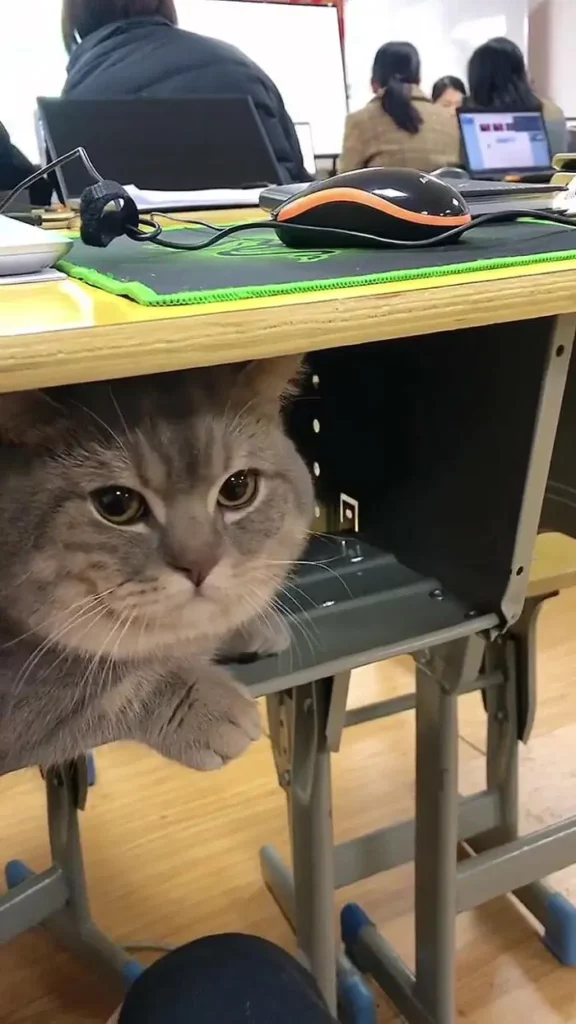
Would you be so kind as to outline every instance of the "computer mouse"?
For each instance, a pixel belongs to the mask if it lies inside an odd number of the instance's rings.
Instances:
[[[417,170],[398,168],[368,168],[345,173],[315,183],[282,204],[273,215],[277,235],[284,244],[292,248],[386,246],[386,242],[430,240],[454,228],[465,227],[472,219],[464,198],[449,183]],[[355,238],[355,234],[372,236],[372,241]],[[311,232],[301,228],[315,228]]]
[[[448,181],[455,180],[459,181],[470,180],[470,174],[463,168],[455,166],[443,166],[436,169],[432,174],[433,177]]]

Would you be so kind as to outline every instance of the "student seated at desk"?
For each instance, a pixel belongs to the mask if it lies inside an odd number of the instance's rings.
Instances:
[[[466,96],[466,87],[460,78],[450,75],[446,75],[436,81],[433,86],[431,96],[432,102],[448,110],[455,111],[461,106]]]
[[[0,121],[0,192],[9,192],[31,175],[37,169],[11,141],[10,136],[4,125]],[[29,191],[31,202],[34,206],[43,207],[50,205],[52,193],[52,188],[47,179],[43,178],[32,186]]]
[[[542,111],[552,154],[565,152],[567,136],[566,118],[561,108],[549,99],[541,99],[535,93],[529,80],[522,52],[515,43],[504,37],[495,37],[477,48],[471,57],[468,66],[469,96],[463,105],[468,109],[492,110],[506,112]]]
[[[450,111],[432,103],[420,88],[420,57],[414,46],[408,42],[388,42],[379,49],[375,58],[372,73],[372,87],[375,97],[362,109],[347,116],[340,168],[343,172],[371,166],[407,167],[429,172],[442,166],[459,164],[459,134],[457,120]]]
[[[62,22],[64,42],[70,58],[63,96],[74,99],[113,99],[133,97],[185,98],[196,96],[234,95],[252,98],[282,175],[282,183],[309,181],[310,176],[305,169],[297,136],[278,89],[262,70],[238,49],[218,40],[178,29],[174,0],[63,0]]]

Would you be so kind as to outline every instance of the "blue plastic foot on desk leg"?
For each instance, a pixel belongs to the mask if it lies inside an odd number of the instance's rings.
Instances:
[[[341,934],[346,953],[351,962],[355,964],[354,953],[354,949],[358,937],[363,928],[372,926],[373,922],[359,905],[354,903],[349,903],[342,908],[341,915]]]
[[[368,986],[354,968],[350,967],[349,971],[338,978],[338,992],[339,1014],[343,1024],[377,1024],[377,1009],[375,999]]]
[[[123,977],[126,984],[130,986],[144,973],[145,968],[136,961],[133,960],[127,963],[126,963],[123,969]]]
[[[576,966],[576,906],[560,893],[553,893],[549,898],[547,906],[548,916],[547,926],[545,930],[544,939],[545,944],[561,963],[566,966]]]
[[[13,889],[35,874],[24,862],[17,860],[12,860],[7,863],[5,867],[5,878],[8,889]]]
[[[354,956],[354,950],[360,931],[373,923],[358,904],[346,904],[341,911],[341,932],[347,958],[350,962],[349,968],[340,969],[338,973],[338,992],[341,1015],[345,1024],[377,1024],[377,1009],[375,999],[370,989],[357,969]]]

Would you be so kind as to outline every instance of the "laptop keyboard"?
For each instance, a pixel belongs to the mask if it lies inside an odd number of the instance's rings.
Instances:
[[[559,187],[548,184],[512,183],[510,182],[489,180],[484,181],[472,180],[453,180],[448,182],[465,196],[478,198],[502,195],[524,195],[528,194],[554,192],[559,191]]]

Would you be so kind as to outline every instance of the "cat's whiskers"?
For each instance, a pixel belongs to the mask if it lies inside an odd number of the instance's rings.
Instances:
[[[144,615],[141,625],[138,640],[136,645],[137,653],[144,653],[144,640],[145,634],[149,621],[150,615],[148,611]],[[138,648],[141,650],[138,652]]]
[[[87,609],[83,609],[79,612],[60,630],[46,638],[35,650],[26,661],[17,675],[13,684],[13,695],[17,696],[22,688],[26,680],[35,666],[47,650],[73,628],[81,624],[85,619],[90,617],[95,614],[100,615],[101,609],[99,605]]]
[[[317,633],[315,638],[309,629],[307,629],[302,619],[298,616],[282,602],[280,596],[283,592],[283,588],[288,584],[288,580],[285,580],[277,593],[270,598],[270,604],[276,609],[280,609],[284,617],[288,617],[301,632],[308,645],[313,656],[315,655],[314,644],[318,647],[318,632],[307,610],[293,597],[287,594],[285,596],[289,598],[299,608],[302,613],[303,618],[309,622],[311,627]],[[258,574],[263,578],[268,579],[262,574]]]
[[[78,685],[80,691],[86,686],[92,683],[96,671],[100,664],[103,654],[117,629],[120,628],[124,620],[124,615],[122,612],[118,620],[114,623],[108,632],[98,652],[91,659],[87,670]],[[105,672],[108,665],[108,660],[100,677],[98,689],[101,691],[104,685],[105,679]],[[114,646],[112,655],[116,648]],[[130,618],[127,623],[130,624]]]
[[[246,586],[256,593],[258,600],[258,604],[250,601],[244,592],[244,597],[255,609],[257,613],[257,618],[262,618],[265,623],[270,626],[267,613],[272,616],[272,620],[278,622],[283,627],[287,629],[292,641],[293,637],[291,627],[279,613],[270,601],[267,602],[264,608],[262,608],[262,602],[263,598],[261,593],[252,583],[246,583]],[[292,673],[293,669],[293,645],[291,642],[290,649],[290,661],[289,672]]]
[[[111,435],[127,458],[130,459],[129,454],[122,440],[110,426],[99,416],[96,413],[77,401],[73,401],[73,404],[92,417],[97,422]]]
[[[65,659],[69,660],[75,656],[77,652],[69,648],[65,648],[58,656],[55,661],[46,667],[45,671],[40,674],[37,678],[38,682],[47,675],[52,673],[57,666]],[[96,618],[88,622],[86,627],[81,633],[77,634],[77,640],[84,636],[110,611],[106,606],[105,606],[98,609],[99,613]],[[88,620],[92,617],[87,616]]]
[[[318,636],[314,636],[299,616],[295,613],[288,606],[284,604],[278,595],[273,600],[274,606],[281,612],[283,616],[288,617],[299,630],[306,642],[313,658],[315,658],[319,646],[319,641]]]
[[[290,587],[311,603],[313,607],[318,608],[317,602],[312,601],[306,593],[294,584],[288,575],[279,585],[276,592],[272,596],[273,598],[284,591],[285,587]],[[299,609],[304,617],[309,620],[312,627],[316,629],[308,611],[296,598],[286,593],[285,596],[291,600]],[[256,572],[255,576],[263,579],[267,579],[264,574]]]
[[[334,534],[315,530],[305,529],[304,532],[313,539],[319,539],[327,543],[330,542],[340,542],[343,540],[347,539],[344,534]]]
[[[56,611],[50,615],[44,620],[39,622],[29,630],[4,644],[0,648],[0,652],[19,643],[32,635],[37,635],[40,630],[46,628],[55,618],[57,621],[74,609],[83,606],[83,611],[116,589],[117,588],[113,587],[106,591],[94,595],[90,595],[80,601],[75,602],[65,609]],[[40,607],[39,611],[54,603],[56,598],[52,597]]]
[[[298,593],[315,608],[319,607],[317,603],[313,601],[306,592],[294,584],[289,575],[283,582],[282,588],[290,587],[290,589],[295,591]],[[299,606],[304,613],[305,609],[300,605]],[[295,603],[299,603],[294,599]]]
[[[330,561],[337,561],[338,557],[321,561],[315,561],[293,560],[281,561],[261,560],[260,565],[267,565],[306,566],[324,569],[336,578],[346,590],[352,599],[353,595],[345,581],[340,574],[330,567],[327,563]]]
[[[320,645],[320,636],[317,628],[308,611],[298,602],[294,596],[285,592],[283,588],[275,595],[275,602],[285,616],[289,617],[299,629],[306,641],[313,656]],[[282,595],[291,601],[301,611],[301,616],[288,607],[281,599]]]
[[[111,386],[110,385],[109,390],[110,397],[118,414],[120,420],[123,428],[126,434],[127,438],[130,438],[130,432],[127,423],[114,394]]]
[[[255,404],[256,399],[253,398],[245,404],[243,408],[237,413],[234,419],[228,426],[229,431],[233,432],[238,425],[241,424],[242,419],[245,415],[248,410]],[[230,404],[229,402],[226,408],[227,413]]]
[[[314,637],[301,618],[297,615],[283,603],[280,597],[282,590],[268,598],[266,602],[269,608],[275,616],[278,619],[286,625],[286,618],[297,627],[307,644],[313,658],[318,647],[318,636]],[[303,618],[308,620],[313,629],[317,632],[313,622],[305,608],[294,598],[290,597],[293,602],[301,610]],[[261,574],[254,574],[269,583],[269,578]],[[264,595],[257,591],[261,603],[265,600]],[[291,664],[290,671],[292,671],[292,653],[291,656]],[[292,630],[288,627],[292,635]],[[253,590],[257,590],[253,586]]]
[[[115,661],[115,657],[119,644],[132,623],[134,616],[132,613],[128,617],[122,631],[119,635],[113,647],[110,651],[102,672],[101,683],[100,687],[101,691],[112,688],[112,679]],[[124,614],[122,614],[116,627],[120,628],[124,622]],[[109,635],[107,642],[112,638]]]
[[[9,593],[21,584],[32,575],[32,569],[26,573],[4,590],[0,592],[0,597],[2,597]]]

